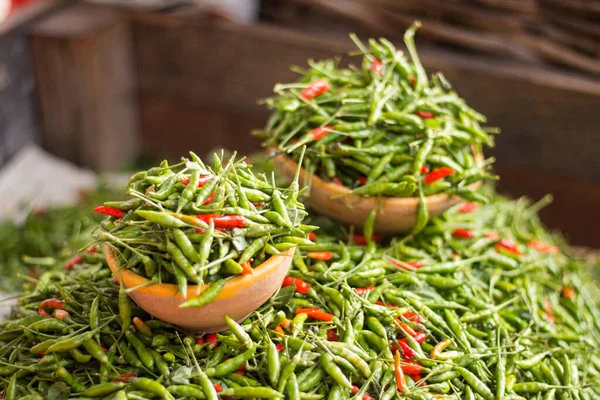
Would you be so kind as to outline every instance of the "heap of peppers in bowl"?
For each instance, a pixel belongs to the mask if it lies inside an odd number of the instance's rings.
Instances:
[[[213,167],[207,166],[195,153],[190,152],[191,159],[183,158],[180,163],[170,166],[166,160],[159,166],[135,174],[130,180],[127,190],[128,200],[116,202],[107,202],[94,210],[108,215],[95,233],[95,237],[111,246],[117,257],[119,265],[149,279],[149,284],[176,283],[181,294],[186,297],[188,284],[210,284],[222,289],[226,282],[233,277],[252,273],[254,268],[270,257],[300,244],[312,244],[306,234],[318,228],[301,224],[306,212],[302,203],[298,201],[299,193],[297,179],[287,188],[277,188],[264,176],[257,176],[243,159],[236,161],[235,154],[228,160],[214,153]]]
[[[362,66],[340,67],[339,60],[309,61],[309,69],[293,69],[303,76],[298,82],[275,85],[275,96],[263,101],[273,112],[264,130],[253,133],[263,139],[263,146],[275,148],[297,160],[303,146],[307,146],[305,165],[311,175],[349,188],[352,194],[368,196],[409,197],[420,197],[443,193],[458,195],[470,201],[485,202],[484,198],[470,187],[474,183],[489,178],[495,178],[489,170],[494,158],[482,160],[482,146],[492,146],[495,129],[482,127],[485,117],[471,108],[452,90],[448,81],[439,73],[429,77],[420,62],[414,41],[417,23],[405,33],[404,40],[410,57],[407,57],[386,39],[370,40],[367,45],[351,34],[362,58]]]

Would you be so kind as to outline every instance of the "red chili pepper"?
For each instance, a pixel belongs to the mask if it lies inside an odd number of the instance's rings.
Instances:
[[[363,176],[359,176],[356,180],[356,181],[359,185],[363,185],[363,186],[367,184],[367,178]]]
[[[119,377],[112,379],[112,382],[125,382],[125,383],[129,382],[130,379],[133,378],[137,377],[137,372],[133,371],[132,371],[121,374]]]
[[[252,202],[252,204],[256,207],[261,207],[266,203],[264,202]]]
[[[322,311],[318,308],[301,308],[297,310],[296,311],[296,315],[303,313],[306,313],[308,316],[310,318],[321,321],[328,321],[326,322],[333,320],[334,316],[331,314]]]
[[[317,236],[314,232],[310,232],[308,235],[309,240],[314,241],[317,237]]]
[[[421,375],[419,374],[414,374],[416,375],[412,375],[411,377],[415,383],[416,382],[421,381],[423,379]],[[417,386],[425,386],[428,384],[424,381]]]
[[[499,252],[507,252],[515,256],[519,257],[521,254],[516,243],[510,239],[506,238],[501,240],[501,241],[497,243],[495,249]]]
[[[62,309],[64,306],[65,302],[62,300],[54,298],[49,298],[44,300],[40,303],[40,307],[46,307],[58,309]]]
[[[333,183],[334,183],[340,186],[344,186],[343,182],[337,177],[333,177],[332,179]]]
[[[83,258],[81,256],[77,255],[68,260],[67,262],[64,266],[65,269],[71,269],[76,265],[80,264],[83,262]]]
[[[203,187],[211,178],[211,176],[209,175],[203,175],[199,177],[198,187]],[[179,182],[184,185],[188,185],[190,181],[190,180],[189,176],[188,178],[184,178]]]
[[[53,313],[54,318],[61,320],[64,320],[67,316],[68,318],[69,314],[66,310],[60,309],[55,309]]]
[[[246,374],[245,369],[246,369],[246,365],[245,363],[241,365],[239,369],[235,372],[233,373],[240,375],[244,375]]]
[[[339,341],[339,337],[336,332],[331,329],[327,331],[327,340],[330,341],[335,342]]]
[[[283,352],[285,348],[284,347],[281,343],[277,343],[276,346],[277,351],[279,352]]]
[[[403,371],[401,365],[401,358],[400,353],[397,349],[395,354],[394,361],[394,370],[397,390],[403,391],[407,389],[407,386]]]
[[[353,385],[351,390],[353,395],[356,395],[360,390],[361,389],[354,385]],[[369,395],[365,393],[362,396],[362,400],[373,400],[373,398]]]
[[[359,234],[354,234],[352,238],[355,244],[364,245],[368,244],[366,239],[363,235]],[[376,235],[372,235],[371,241],[375,242],[379,242],[382,240],[382,236]]]
[[[99,206],[95,208],[94,209],[95,212],[104,214],[118,218],[122,218],[125,214],[125,212],[124,211],[114,207],[106,206]]]
[[[426,166],[422,166],[420,170],[421,174],[429,173],[430,169]]]
[[[322,79],[311,82],[306,88],[302,90],[300,96],[305,99],[311,99],[326,92],[330,89],[330,85],[328,81]]]
[[[307,255],[308,258],[324,261],[328,261],[332,259],[333,257],[333,253],[329,251],[321,251],[317,252],[309,252]]]
[[[413,260],[405,262],[413,267],[413,268],[418,269],[422,267],[423,265],[421,261],[419,260]]]
[[[421,321],[421,317],[417,314],[413,312],[408,312],[403,314],[403,317],[410,321],[418,323],[422,322]]]
[[[321,139],[327,135],[328,133],[332,131],[333,127],[331,126],[327,126],[323,127],[318,127],[310,131],[310,133],[314,140],[317,141]]]
[[[213,384],[213,386],[216,392],[218,393],[222,391],[223,390],[222,385],[218,384]]]
[[[465,203],[459,208],[459,212],[462,213],[469,213],[475,210],[479,207],[479,204],[478,203],[468,202],[466,203]]]
[[[402,370],[405,374],[412,375],[417,375],[422,373],[423,369],[422,365],[416,362],[410,361],[406,361],[404,362],[406,363],[401,366]]]
[[[280,325],[284,328],[286,329],[290,328],[291,324],[290,320],[286,318],[284,318]]]
[[[575,290],[568,286],[564,286],[562,290],[562,294],[563,298],[568,299],[574,299],[576,296],[576,294]]]
[[[93,254],[98,252],[99,248],[99,246],[98,245],[94,245],[89,247],[85,250],[86,255],[87,254]]]
[[[378,300],[375,304],[382,306],[384,306],[390,308],[398,308],[398,306],[387,303],[383,303],[383,302]]]
[[[425,111],[417,111],[416,114],[418,116],[422,119],[431,119],[436,117],[436,115],[431,112]]]
[[[214,342],[213,348],[217,348],[218,346],[217,338],[216,334],[208,334],[206,337],[205,342],[208,343]]]
[[[416,77],[414,76],[410,76],[409,80],[410,86],[414,88],[416,81]]]
[[[428,185],[433,183],[448,176],[452,175],[456,172],[454,170],[448,167],[441,167],[427,174],[424,179],[425,183]]]
[[[474,237],[473,233],[471,230],[464,228],[455,228],[452,232],[452,236],[465,239],[470,239]]]
[[[367,293],[375,289],[375,287],[373,286],[366,286],[368,287],[354,288],[356,292],[359,296],[364,295],[362,294]]]
[[[403,322],[402,322],[399,324],[401,329],[403,330],[409,335],[414,338],[417,334],[409,325]]]
[[[542,253],[554,254],[558,254],[560,251],[558,247],[550,244],[545,243],[535,240],[531,240],[528,244],[529,247],[534,249]]]
[[[414,350],[407,344],[406,339],[402,339],[400,340],[395,341],[402,350],[403,356],[406,359],[412,359],[416,354]],[[394,350],[393,348],[392,351]]]
[[[213,191],[205,201],[203,204],[203,205],[207,205],[212,204],[214,198],[216,194],[216,191]]]
[[[201,338],[196,338],[195,340],[195,344],[197,345],[201,345],[205,343],[205,342],[204,338],[200,337]]]
[[[371,71],[381,75],[383,71],[382,70],[382,66],[383,66],[380,60],[376,58],[375,58],[371,64],[370,69]]]
[[[119,279],[118,280],[117,276],[113,276],[112,281],[113,284],[117,286],[121,285],[120,284]]]
[[[41,308],[38,309],[38,314],[43,317],[47,317],[48,318],[52,316],[46,312],[46,311]]]
[[[294,285],[297,292],[305,295],[311,290],[311,286],[301,279],[292,277],[286,276],[283,281],[282,286],[283,287],[291,286]]]
[[[485,232],[485,237],[491,240],[497,240],[499,239],[499,235],[495,232],[487,232],[486,234]]]
[[[249,260],[248,260],[241,264],[241,265],[243,269],[242,271],[242,275],[254,274],[254,271]]]
[[[550,323],[555,324],[555,318],[553,314],[552,307],[551,303],[546,299],[544,300],[545,314],[546,316]]]
[[[244,216],[238,215],[227,215],[221,216],[214,214],[200,214],[195,217],[208,224],[209,224],[211,220],[213,221],[215,228],[221,228],[227,230],[237,228],[242,228],[246,226],[246,220]]]
[[[414,337],[415,340],[420,344],[424,343],[426,340],[427,335],[423,332],[418,332]]]

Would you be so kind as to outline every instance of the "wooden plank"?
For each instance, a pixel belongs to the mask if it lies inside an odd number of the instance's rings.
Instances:
[[[129,20],[126,15],[110,9],[86,5],[79,5],[60,12],[34,26],[31,36],[31,44],[36,78],[41,127],[45,146],[52,152],[78,164],[104,170],[116,168],[137,154],[137,113],[134,93],[135,81],[132,56]]]

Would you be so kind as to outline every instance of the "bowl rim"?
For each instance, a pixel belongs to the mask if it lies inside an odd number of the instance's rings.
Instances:
[[[226,283],[222,290],[215,300],[224,300],[233,297],[242,293],[253,284],[261,280],[267,279],[270,274],[270,271],[279,265],[281,257],[293,257],[296,247],[295,245],[289,249],[283,251],[279,254],[273,255],[254,269],[252,274],[236,276]],[[199,285],[201,290],[197,291],[198,285],[188,286],[187,296],[184,298],[178,289],[177,284],[167,283],[159,283],[140,287],[132,293],[139,292],[152,295],[163,296],[176,297],[182,300],[188,300],[199,296],[210,284]],[[104,251],[105,257],[112,274],[121,280],[126,287],[136,287],[148,283],[149,279],[138,274],[128,269],[124,269],[120,268],[117,262],[116,256],[112,248],[109,244],[104,244]]]
[[[331,194],[331,197],[338,196],[346,201],[351,203],[376,201],[378,198],[381,203],[382,207],[395,207],[414,208],[418,206],[419,201],[419,197],[400,197],[372,196],[365,196],[350,193],[350,189],[348,187],[325,181],[316,175],[312,175],[312,185],[318,187],[322,190]],[[280,164],[281,167],[290,171],[297,171],[298,164],[286,153],[274,147],[268,147],[268,151],[277,153],[273,158],[276,164]],[[434,204],[443,203],[458,196],[441,193],[436,195],[425,196],[425,203],[429,206]],[[306,185],[310,178],[306,169],[302,167],[300,173],[300,178]],[[480,152],[473,151],[476,162],[480,162],[484,160],[483,156]],[[469,186],[474,189],[479,186],[480,182],[476,182]]]

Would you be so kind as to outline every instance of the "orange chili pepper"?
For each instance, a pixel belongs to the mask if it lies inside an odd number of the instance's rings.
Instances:
[[[574,299],[576,296],[576,294],[575,290],[568,286],[564,286],[562,290],[562,294],[563,298],[568,299]]]
[[[69,316],[69,314],[66,310],[60,309],[55,309],[53,313],[54,318],[58,319],[62,321],[63,320]]]
[[[65,302],[62,300],[54,298],[49,298],[44,300],[40,303],[40,307],[46,307],[58,309],[62,309],[64,306]]]
[[[437,343],[431,351],[429,356],[433,359],[434,359],[445,349],[453,342],[449,339],[445,339]]]
[[[479,206],[477,203],[469,202],[464,204],[457,210],[461,213],[469,213],[477,209]]]
[[[333,253],[329,251],[321,251],[317,252],[309,252],[307,255],[308,258],[324,261],[328,261],[332,259],[333,257]]]
[[[394,370],[397,390],[403,391],[407,389],[407,385],[401,365],[401,357],[400,353],[397,349],[395,354],[394,361]]]
[[[253,274],[254,271],[252,267],[251,266],[250,260],[248,260],[241,264],[241,265],[243,269],[242,272],[243,275]]]

